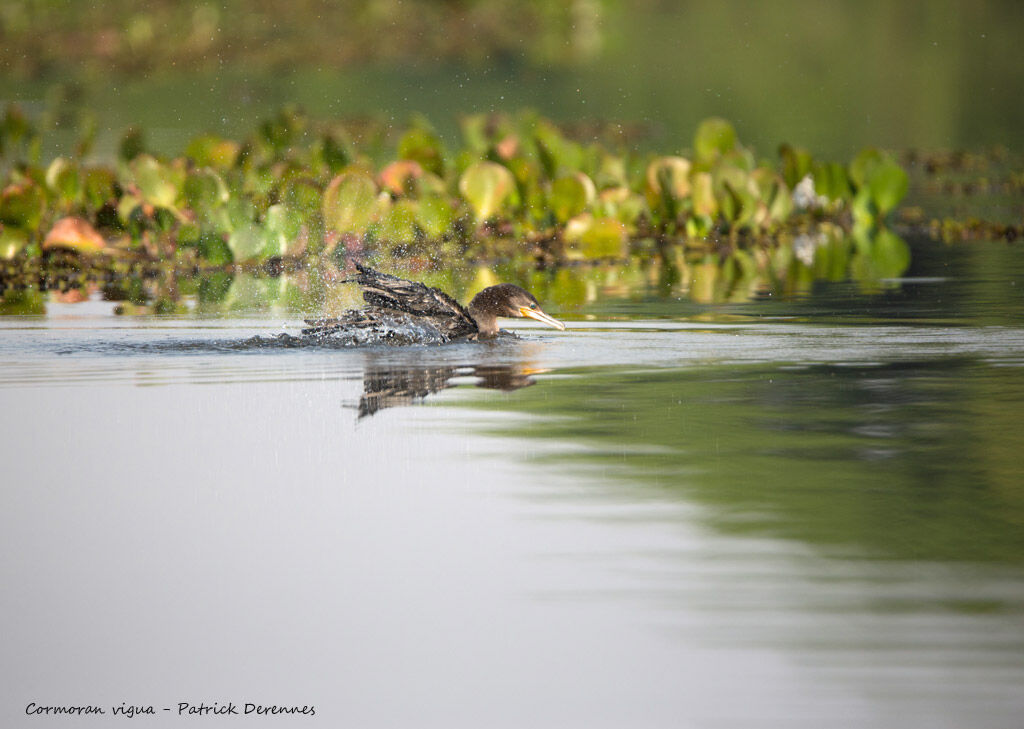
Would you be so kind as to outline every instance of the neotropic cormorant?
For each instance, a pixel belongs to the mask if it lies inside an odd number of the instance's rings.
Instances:
[[[303,336],[327,340],[337,339],[352,344],[375,343],[409,344],[418,343],[441,343],[459,340],[489,339],[499,335],[498,317],[531,318],[563,331],[566,326],[542,311],[535,297],[525,290],[512,284],[501,284],[485,288],[473,298],[468,307],[463,307],[443,291],[355,264],[358,272],[354,280],[363,288],[363,297],[368,306],[358,310],[350,310],[336,318],[305,320],[309,327],[303,330]]]

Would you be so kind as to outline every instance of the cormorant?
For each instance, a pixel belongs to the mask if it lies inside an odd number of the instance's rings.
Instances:
[[[357,272],[355,280],[363,289],[363,297],[369,306],[356,310],[349,310],[339,317],[307,320],[308,328],[302,330],[302,336],[354,344],[379,343],[403,344],[426,343],[442,343],[460,340],[490,339],[499,335],[498,317],[531,318],[563,331],[566,325],[542,311],[535,297],[527,291],[512,284],[501,284],[485,288],[474,297],[468,307],[464,307],[439,289],[380,272],[356,263]]]

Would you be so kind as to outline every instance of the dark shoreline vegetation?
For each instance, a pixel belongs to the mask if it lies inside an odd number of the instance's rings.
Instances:
[[[106,163],[90,157],[94,127],[85,127],[71,154],[42,161],[40,124],[10,105],[0,121],[0,289],[3,313],[42,313],[48,290],[60,301],[79,301],[98,289],[124,313],[183,313],[182,297],[192,295],[215,312],[237,272],[255,273],[253,290],[241,300],[254,308],[276,300],[299,312],[330,305],[329,287],[353,257],[416,274],[460,292],[493,282],[494,267],[521,282],[531,271],[548,271],[567,288],[586,285],[573,270],[618,264],[611,277],[657,279],[658,287],[703,303],[745,301],[760,294],[798,296],[817,280],[856,280],[865,292],[878,291],[906,272],[911,256],[904,235],[929,236],[938,240],[1017,239],[1022,227],[1013,219],[1024,181],[1008,152],[903,154],[866,149],[849,161],[818,160],[805,150],[784,143],[773,158],[761,158],[739,141],[730,122],[712,117],[696,127],[690,149],[662,155],[632,152],[618,124],[562,127],[531,112],[461,117],[462,145],[451,150],[423,117],[398,130],[374,121],[318,121],[289,106],[239,140],[206,135],[195,137],[179,157],[156,156],[148,150],[144,131],[131,129],[123,136],[116,161]],[[967,202],[961,217],[938,217],[932,198],[948,209],[950,199]],[[909,190],[911,204],[899,208]]]

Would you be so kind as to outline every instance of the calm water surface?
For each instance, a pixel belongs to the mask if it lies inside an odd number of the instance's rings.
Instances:
[[[46,317],[0,319],[0,400],[5,468],[0,514],[4,675],[0,696],[5,725],[26,725],[25,705],[135,703],[176,709],[178,701],[316,705],[316,718],[270,718],[275,726],[374,727],[1015,727],[1024,713],[1024,435],[1024,330],[1017,303],[992,320],[925,313],[906,323],[878,317],[816,318],[813,299],[799,316],[721,320],[623,318],[572,322],[565,333],[523,326],[520,341],[435,348],[341,350],[276,346],[269,337],[298,329],[300,321],[262,318],[194,320],[115,317],[109,303],[51,304]],[[955,285],[924,281],[903,283],[894,295],[939,302]],[[145,725],[180,726],[172,710]],[[32,726],[68,726],[67,718],[34,718]]]

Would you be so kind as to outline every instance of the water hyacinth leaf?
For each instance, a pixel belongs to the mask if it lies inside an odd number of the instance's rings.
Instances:
[[[594,218],[590,213],[584,213],[568,221],[563,232],[563,238],[570,246],[570,254],[574,253],[585,259],[620,258],[623,254],[628,236],[628,232],[624,224],[611,218]]]
[[[833,201],[848,200],[852,194],[848,175],[846,169],[840,164],[832,162],[814,164],[813,171],[813,176],[816,194],[827,198]]]
[[[265,239],[260,228],[253,223],[248,223],[235,228],[228,237],[227,245],[231,252],[235,262],[243,262],[261,259],[263,255],[265,244]]]
[[[601,189],[612,187],[628,186],[628,176],[626,166],[626,162],[623,158],[609,154],[602,154],[594,179],[595,185]]]
[[[429,196],[433,195],[448,196],[448,187],[443,179],[431,173],[426,172],[416,180],[415,191],[418,196]]]
[[[351,233],[360,235],[364,233],[377,212],[377,189],[373,180],[367,175],[361,172],[348,172],[335,177],[328,186],[323,196],[322,207],[324,221],[329,228],[341,233]]]
[[[439,195],[428,195],[418,200],[415,222],[428,238],[436,239],[440,238],[450,230],[454,220],[454,211],[447,199]]]
[[[46,204],[44,191],[30,181],[9,185],[0,192],[0,223],[29,230],[38,229]]]
[[[652,208],[664,211],[671,217],[675,217],[679,202],[691,194],[690,178],[691,162],[685,158],[674,156],[656,158],[648,165],[645,175],[647,199]]]
[[[867,182],[873,201],[881,216],[885,216],[895,208],[907,193],[908,185],[908,176],[901,166],[893,159],[886,157],[871,170]]]
[[[97,253],[105,249],[106,243],[102,236],[86,221],[77,217],[66,217],[57,221],[46,235],[42,245],[43,250],[58,248],[68,249],[85,254]]]
[[[866,148],[859,153],[849,164],[849,176],[857,188],[862,188],[867,186],[868,180],[871,173],[884,159],[884,155],[878,150],[874,148]]]
[[[223,206],[229,199],[229,192],[227,186],[219,175],[210,169],[199,169],[191,172],[187,175],[184,186],[184,197],[187,205],[197,216],[203,219],[211,218],[215,210]]]
[[[720,156],[736,149],[737,143],[737,137],[734,127],[727,121],[720,118],[710,118],[705,120],[699,125],[694,138],[694,149],[697,160],[703,163],[711,163]]]
[[[52,161],[47,170],[45,178],[47,186],[58,197],[60,201],[66,204],[75,204],[82,200],[83,194],[81,176],[77,165],[66,158],[58,157]]]
[[[85,203],[92,208],[99,208],[114,200],[116,195],[116,178],[113,172],[109,169],[101,167],[92,167],[83,171],[83,184]]]
[[[854,198],[851,206],[851,210],[854,226],[854,230],[866,230],[874,226],[876,211],[874,207],[869,189],[863,189],[858,192]]]
[[[336,133],[327,133],[320,140],[320,155],[324,164],[331,173],[338,173],[352,161],[352,153],[347,139],[341,138]]]
[[[203,261],[209,265],[218,266],[229,264],[233,262],[233,253],[224,237],[215,233],[209,232],[201,235],[197,244],[198,254]],[[203,300],[202,295],[199,300]]]
[[[416,181],[424,175],[424,169],[417,161],[409,159],[401,159],[384,166],[379,175],[380,187],[396,195],[406,195],[412,193],[415,187]]]
[[[7,260],[12,260],[24,249],[28,242],[28,234],[23,230],[6,226],[0,228],[0,259]]]
[[[253,223],[257,217],[257,210],[254,203],[251,200],[239,197],[230,197],[225,206],[225,211],[227,214],[228,222],[227,231],[233,231],[242,229]]]
[[[300,235],[302,224],[302,219],[299,213],[285,204],[279,203],[268,208],[264,218],[264,230],[267,244],[264,251],[266,255],[294,256],[300,254],[304,248],[304,242]]]
[[[801,148],[797,148],[787,144],[782,144],[779,149],[779,155],[782,161],[783,177],[791,191],[812,169],[813,160],[809,152]]]
[[[466,146],[470,152],[479,156],[484,154],[489,146],[488,123],[488,117],[481,113],[462,115],[459,119],[459,127]]]
[[[707,172],[698,172],[693,175],[691,182],[693,211],[695,215],[710,218],[716,217],[719,211],[719,205],[714,193],[712,175]]]
[[[133,178],[144,200],[156,207],[174,209],[185,180],[184,171],[161,163],[149,154],[143,154],[134,158],[130,164]]]
[[[117,207],[118,217],[123,224],[128,224],[133,217],[134,213],[142,204],[142,200],[136,196],[129,193],[124,195],[118,200]]]
[[[561,174],[568,174],[579,170],[582,166],[584,154],[581,146],[565,138],[557,127],[550,122],[542,120],[536,123],[534,130],[534,139],[541,162],[546,176],[552,179]]]
[[[413,128],[406,132],[399,141],[398,148],[398,155],[401,159],[415,161],[424,169],[438,175],[444,176],[445,158],[443,146],[437,135],[425,129],[419,128]]]
[[[407,243],[414,240],[416,232],[415,224],[416,218],[416,210],[414,202],[407,200],[400,200],[392,204],[388,205],[381,218],[377,233],[378,239],[396,243]]]
[[[896,278],[902,276],[910,266],[911,256],[908,244],[899,236],[888,230],[880,230],[872,242],[871,257],[875,271],[879,278]]]
[[[792,196],[782,177],[774,171],[764,168],[758,168],[751,173],[750,178],[756,187],[759,195],[759,211],[757,222],[762,225],[781,222],[788,218],[793,209]]]
[[[287,182],[281,199],[291,210],[295,211],[308,221],[321,210],[322,202],[324,195],[316,182],[308,177],[294,177]]]
[[[503,205],[508,199],[515,188],[515,181],[510,171],[505,167],[493,162],[481,161],[473,164],[464,171],[459,181],[459,191],[472,208],[478,222],[482,222],[503,211]]]
[[[214,135],[203,135],[194,138],[190,141],[185,150],[185,155],[193,161],[198,167],[211,167],[221,169],[229,169],[235,165],[241,150],[240,145],[236,142],[218,137]]]
[[[584,211],[588,203],[588,191],[587,187],[577,174],[558,178],[552,182],[549,197],[549,205],[557,220],[563,223]]]
[[[146,147],[144,137],[142,130],[133,127],[126,130],[120,141],[118,149],[118,156],[120,160],[128,162],[134,159],[138,156],[144,153]]]

